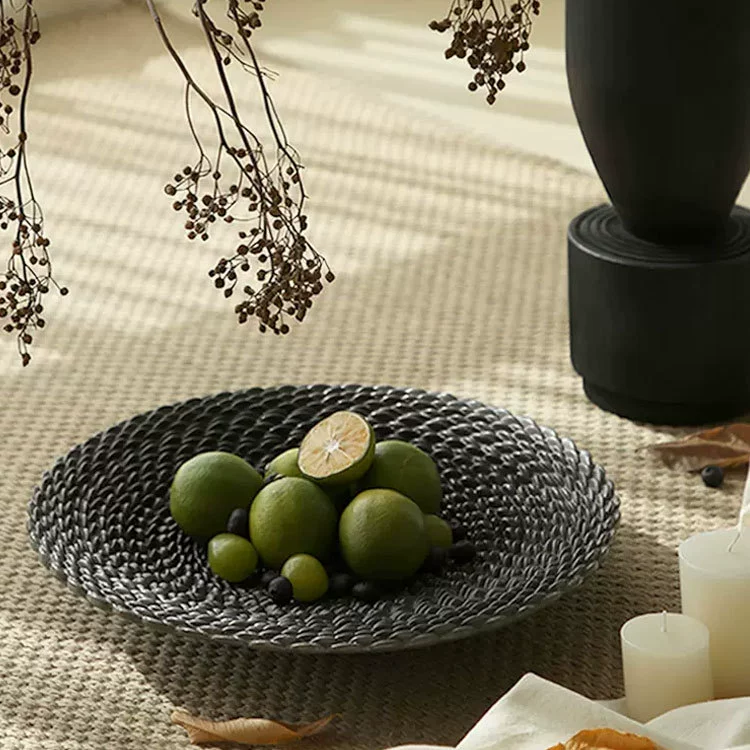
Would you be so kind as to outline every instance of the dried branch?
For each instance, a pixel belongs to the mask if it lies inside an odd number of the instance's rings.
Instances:
[[[217,102],[198,85],[169,38],[153,0],[146,0],[160,36],[185,79],[185,111],[198,156],[193,165],[186,165],[164,189],[174,199],[173,209],[187,213],[185,228],[189,239],[209,240],[211,225],[218,221],[242,223],[234,253],[220,258],[208,274],[228,298],[241,289],[244,298],[234,306],[240,324],[255,316],[261,332],[289,333],[288,317],[302,322],[315,296],[323,290],[323,281],[333,281],[334,275],[306,237],[307,219],[304,208],[306,198],[299,155],[290,145],[277,114],[266,83],[267,72],[261,67],[250,40],[254,31],[260,27],[264,0],[225,0],[231,32],[221,28],[207,10],[205,0],[196,1],[193,10],[203,32],[221,84],[223,103]],[[261,141],[242,119],[226,70],[234,62],[257,80],[266,118],[274,143],[275,155],[270,159]],[[215,129],[212,148],[206,148],[195,126],[192,109],[196,99],[212,113]],[[240,286],[240,274],[252,274],[252,282]]]
[[[0,0],[0,144],[0,229],[16,228],[11,254],[4,272],[0,273],[0,318],[5,319],[3,331],[17,336],[19,352],[24,367],[30,363],[29,347],[33,342],[33,332],[44,327],[42,298],[54,285],[64,296],[68,290],[54,281],[48,250],[50,243],[43,230],[43,214],[35,196],[28,166],[26,112],[33,70],[31,48],[40,38],[39,26],[32,0]],[[8,194],[2,194],[4,188]]]
[[[456,57],[466,59],[472,70],[476,71],[468,85],[469,91],[486,90],[486,101],[493,105],[498,94],[505,86],[504,76],[514,70],[522,73],[526,68],[524,54],[528,49],[532,18],[540,13],[540,0],[520,0],[507,6],[505,0],[453,0],[445,19],[431,21],[430,28],[441,33],[452,30],[453,36],[450,46],[445,51],[446,58]]]

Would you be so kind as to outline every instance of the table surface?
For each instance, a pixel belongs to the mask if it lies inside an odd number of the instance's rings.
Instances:
[[[236,326],[231,308],[205,276],[222,251],[222,237],[202,246],[188,245],[161,189],[164,180],[193,156],[181,109],[181,82],[139,3],[121,3],[99,13],[55,20],[39,46],[30,128],[32,167],[46,214],[56,272],[72,293],[49,304],[49,325],[35,345],[32,366],[21,370],[11,337],[0,339],[0,367],[6,394],[0,413],[0,748],[179,748],[188,745],[183,731],[169,724],[170,709],[179,705],[208,716],[261,715],[303,720],[338,711],[344,716],[330,742],[345,748],[378,748],[405,742],[455,743],[518,677],[529,669],[595,698],[613,697],[621,691],[618,627],[633,614],[678,607],[676,544],[694,531],[731,523],[739,505],[741,480],[732,478],[721,491],[708,490],[696,477],[665,470],[643,449],[677,431],[636,425],[599,411],[584,399],[567,352],[565,230],[572,215],[605,198],[581,143],[565,91],[560,29],[561,5],[550,0],[539,38],[547,41],[492,111],[465,90],[466,70],[439,58],[445,40],[423,29],[435,9],[427,3],[279,2],[270,6],[262,53],[278,76],[272,87],[290,137],[305,158],[312,238],[339,275],[302,326],[283,339]],[[356,382],[416,386],[484,400],[550,425],[588,449],[615,480],[624,507],[620,534],[604,569],[580,591],[522,624],[490,636],[403,655],[321,657],[265,654],[150,632],[95,609],[66,590],[37,561],[26,540],[25,505],[42,472],[57,456],[98,430],[143,410],[193,395],[280,382]],[[207,87],[216,89],[189,16],[168,10],[164,19]],[[260,116],[251,80],[242,99],[251,118]]]

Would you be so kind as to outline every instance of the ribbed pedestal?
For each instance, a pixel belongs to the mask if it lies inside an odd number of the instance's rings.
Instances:
[[[600,407],[638,421],[675,425],[698,424],[729,419],[750,412],[750,210],[734,209],[725,237],[710,245],[668,246],[642,241],[626,232],[610,205],[591,208],[573,219],[568,230],[571,357],[576,371],[583,377],[585,392]]]

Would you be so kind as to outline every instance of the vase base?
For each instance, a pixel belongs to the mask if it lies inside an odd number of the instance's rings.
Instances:
[[[750,211],[738,208],[733,211],[726,238],[710,245],[668,246],[642,241],[625,231],[612,207],[602,205],[582,213],[571,222],[568,235],[569,269],[570,339],[572,363],[584,381],[584,389],[590,400],[604,409],[637,421],[674,425],[699,425],[740,417],[750,412]]]

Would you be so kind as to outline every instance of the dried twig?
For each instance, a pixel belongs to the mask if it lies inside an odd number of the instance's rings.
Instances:
[[[197,84],[167,34],[153,0],[146,0],[162,39],[185,79],[185,107],[190,130],[199,154],[194,164],[185,166],[164,189],[174,199],[173,209],[187,213],[185,228],[189,239],[208,240],[213,222],[242,223],[234,253],[220,258],[208,274],[228,298],[241,289],[244,298],[234,306],[241,324],[255,316],[261,332],[268,330],[283,334],[289,332],[288,318],[303,321],[314,297],[322,291],[324,281],[333,281],[334,275],[306,237],[307,221],[301,163],[298,155],[288,141],[270,95],[263,71],[251,43],[252,32],[260,27],[264,0],[225,0],[232,33],[220,27],[207,10],[205,0],[196,1],[193,11],[203,32],[221,84],[223,103],[216,102]],[[233,61],[256,78],[276,152],[270,159],[262,143],[239,112],[226,69]],[[212,113],[215,129],[214,144],[209,153],[197,131],[191,109],[196,98]],[[252,282],[240,286],[241,273],[252,273]]]
[[[50,243],[43,230],[43,214],[35,196],[28,166],[28,135],[26,125],[26,111],[33,70],[31,48],[40,38],[39,26],[32,0],[0,0],[0,137],[0,220],[0,229],[15,228],[15,236],[6,269],[0,275],[0,316],[3,320],[3,331],[17,336],[19,352],[24,366],[29,364],[31,357],[29,351],[35,330],[44,327],[42,298],[54,286],[65,296],[67,288],[58,286],[54,279],[48,250]]]

